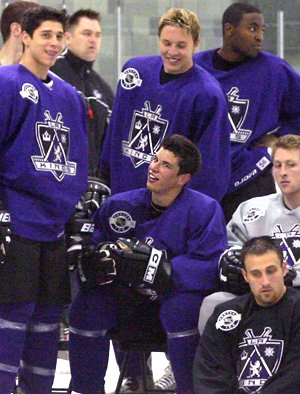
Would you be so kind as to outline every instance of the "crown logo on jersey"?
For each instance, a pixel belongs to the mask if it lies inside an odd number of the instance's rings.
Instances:
[[[145,163],[147,165],[152,161],[153,155],[155,155],[159,148],[168,128],[169,121],[161,117],[162,106],[158,104],[154,112],[151,108],[150,102],[146,101],[144,104],[144,108],[140,111],[135,110],[133,114],[130,131],[129,132],[129,141],[122,141],[122,147],[123,155],[130,158],[135,168],[136,168]]]
[[[54,119],[51,115],[49,110],[44,111],[45,121],[36,123],[36,137],[40,151],[41,156],[32,156],[31,159],[37,171],[46,171],[51,172],[58,181],[62,181],[66,175],[75,176],[76,174],[77,163],[69,161],[70,141],[70,130],[64,125],[61,113],[57,113]]]
[[[51,140],[51,136],[50,135],[47,131],[43,134],[42,139],[43,137],[43,141],[50,141]]]

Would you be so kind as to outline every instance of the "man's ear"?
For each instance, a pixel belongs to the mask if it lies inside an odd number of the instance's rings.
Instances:
[[[179,186],[184,186],[189,182],[191,178],[191,174],[180,174],[178,178],[178,182]]]
[[[12,23],[11,23],[10,27],[10,31],[11,35],[15,37],[19,37],[21,33],[21,25],[19,23],[15,22],[14,22]]]
[[[282,264],[283,276],[287,275],[286,274],[288,269],[287,268],[287,262],[285,261],[284,260]]]
[[[248,283],[249,283],[247,275],[247,273],[243,267],[242,272],[243,276],[245,281]]]
[[[194,43],[194,50],[195,52],[198,47],[200,43],[200,39],[197,39]]]
[[[65,40],[67,47],[70,42],[71,38],[71,33],[68,31],[66,31],[65,34]]]
[[[224,37],[230,37],[234,34],[233,33],[235,27],[230,23],[225,23],[224,28]]]
[[[24,30],[21,34],[22,43],[26,46],[24,47],[28,46],[31,40],[31,38],[29,34],[25,31]]]

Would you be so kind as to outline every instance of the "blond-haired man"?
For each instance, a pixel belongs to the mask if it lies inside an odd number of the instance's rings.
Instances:
[[[113,111],[102,155],[101,169],[109,180],[113,194],[144,186],[147,175],[147,168],[153,157],[157,152],[164,137],[177,133],[184,135],[197,145],[203,155],[202,171],[191,182],[191,187],[220,201],[227,189],[230,174],[229,135],[229,126],[227,116],[227,104],[223,93],[217,81],[208,72],[193,63],[193,54],[199,43],[200,26],[197,16],[191,11],[179,8],[172,8],[161,17],[158,29],[160,56],[144,56],[131,59],[124,65],[120,78]]]

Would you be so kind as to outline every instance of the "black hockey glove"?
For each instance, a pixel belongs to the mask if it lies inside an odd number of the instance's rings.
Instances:
[[[8,212],[4,209],[1,202],[0,203],[0,264],[4,264],[6,259],[7,251],[8,246],[11,241],[11,232],[9,227],[10,221],[10,216]]]
[[[291,266],[289,265],[287,265],[287,269],[286,273],[284,277],[284,282],[286,286],[293,286],[293,280],[296,278],[297,274],[296,270]]]
[[[78,275],[82,290],[92,288],[99,285],[103,285],[111,283],[116,279],[116,265],[114,259],[110,256],[112,248],[117,248],[116,244],[112,242],[108,242],[106,243],[102,243],[96,246],[91,246],[83,249],[81,253],[81,257],[78,266]]]
[[[144,243],[139,241],[120,238],[114,243],[109,243],[101,244],[96,247],[91,247],[84,251],[79,269],[80,282],[90,287],[111,283],[115,280],[133,287],[137,289],[147,289],[156,291],[159,294],[167,293],[172,288],[171,273],[171,265],[165,256],[163,252],[151,247]]]
[[[172,273],[172,267],[164,252],[156,249],[142,242],[135,239],[129,239],[119,238],[116,242],[118,248],[113,248],[109,250],[109,256],[114,260],[117,273],[117,280],[123,283],[130,285],[134,288],[139,289],[146,289],[153,290],[159,294],[165,294],[172,289],[172,281],[171,277]]]
[[[220,258],[219,263],[219,274],[221,290],[239,295],[241,295],[249,292],[250,290],[249,283],[245,282],[244,278],[242,274],[242,263],[240,259],[241,255],[241,246],[232,246],[232,247],[224,251]]]
[[[88,216],[92,216],[92,214],[98,210],[105,200],[109,197],[111,193],[110,188],[106,184],[104,180],[96,177],[88,177],[88,187],[86,191],[81,199],[82,209],[88,212]]]

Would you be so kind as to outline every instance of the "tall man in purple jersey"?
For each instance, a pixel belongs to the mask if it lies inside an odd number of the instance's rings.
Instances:
[[[194,64],[193,55],[199,43],[200,24],[196,15],[189,10],[174,8],[167,11],[160,19],[158,31],[160,56],[147,56],[130,59],[124,66],[121,74],[109,127],[102,154],[101,171],[109,178],[112,194],[143,187],[146,181],[148,165],[159,149],[163,139],[175,133],[183,135],[195,143],[202,153],[202,170],[191,181],[189,187],[204,193],[219,201],[227,191],[230,174],[230,152],[228,110],[225,96],[217,81],[204,69]]]
[[[11,394],[17,373],[19,377],[18,392],[28,394],[48,394],[51,390],[56,365],[58,344],[58,323],[64,303],[69,302],[67,267],[65,262],[64,227],[74,210],[75,205],[87,187],[87,141],[85,108],[79,94],[69,85],[48,71],[64,47],[65,12],[46,7],[39,7],[25,11],[21,24],[24,53],[19,64],[0,67],[0,199],[10,218],[10,235],[1,222],[0,307],[0,394]]]
[[[87,249],[81,263],[81,280],[91,286],[88,290],[81,290],[72,305],[70,319],[70,358],[73,388],[74,392],[84,394],[97,394],[102,391],[108,358],[109,346],[109,330],[117,328],[119,319],[131,309],[140,308],[139,322],[149,321],[150,311],[155,305],[159,310],[160,320],[167,335],[168,351],[176,382],[176,393],[181,394],[193,394],[192,373],[193,360],[199,337],[197,326],[200,306],[205,295],[213,292],[217,284],[217,268],[219,256],[227,243],[225,224],[222,211],[217,201],[199,192],[186,188],[187,184],[200,167],[200,154],[196,146],[182,135],[173,135],[164,140],[148,169],[147,188],[137,189],[114,195],[105,202],[95,216],[96,229],[94,239],[96,245]],[[125,245],[126,250],[120,249]]]
[[[300,76],[289,64],[282,59],[272,54],[261,51],[264,38],[265,23],[261,11],[256,7],[250,4],[240,3],[234,3],[225,10],[222,20],[223,34],[223,44],[221,48],[209,50],[197,53],[194,57],[195,62],[206,69],[217,79],[227,96],[229,107],[229,118],[231,126],[230,138],[231,142],[232,164],[232,172],[227,195],[222,202],[226,220],[229,221],[240,203],[250,198],[269,194],[276,191],[271,172],[271,159],[268,149],[274,139],[284,134],[300,134]]]

